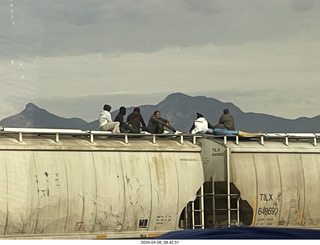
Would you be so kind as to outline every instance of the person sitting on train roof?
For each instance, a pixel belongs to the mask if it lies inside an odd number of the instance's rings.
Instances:
[[[197,112],[197,118],[193,124],[189,131],[192,134],[212,134],[213,132],[212,126],[206,119],[202,114]]]
[[[119,122],[120,124],[119,126],[121,134],[122,133],[137,133],[137,132],[132,126],[125,122],[124,121],[124,117],[126,113],[126,108],[123,106],[122,105],[119,109],[119,113],[117,115],[114,120],[115,122]]]
[[[127,117],[127,123],[132,126],[132,127],[135,132],[135,133],[139,133],[142,131],[148,131],[148,128],[147,128],[144,120],[141,114],[140,113],[140,109],[139,107],[135,107],[132,113],[130,113]]]
[[[224,109],[223,114],[219,119],[218,125],[217,123],[213,128],[213,129],[217,128],[220,129],[235,130],[234,118],[233,117],[230,113],[228,109]]]
[[[118,122],[113,122],[112,119],[110,111],[111,110],[111,106],[107,104],[105,104],[99,116],[99,126],[100,130],[106,131],[110,131],[113,133],[120,133],[119,127],[120,123]]]
[[[164,127],[168,128],[170,130],[175,134],[181,133],[181,132],[174,129],[170,124],[168,120],[161,117],[159,116],[161,115],[160,111],[156,110],[150,118],[148,124],[148,129],[149,133],[156,134],[161,134],[165,132]]]

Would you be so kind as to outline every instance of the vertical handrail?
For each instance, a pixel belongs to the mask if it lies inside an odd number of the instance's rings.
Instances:
[[[240,195],[237,199],[237,226],[240,226]]]
[[[195,229],[195,224],[194,209],[194,201],[192,201],[191,205],[192,211],[191,209],[192,217],[192,229]]]
[[[224,145],[227,145],[227,136],[222,137],[224,138]]]
[[[213,228],[215,227],[216,221],[216,203],[215,192],[214,185],[214,181],[212,181],[212,199],[213,217],[212,215],[213,223]]]
[[[94,143],[94,137],[93,133],[90,133],[90,143]]]
[[[231,223],[231,204],[230,181],[230,163],[229,154],[230,150],[231,149],[227,148],[227,179],[227,206],[228,210],[227,215],[228,213],[228,227],[230,227]]]
[[[288,137],[287,135],[285,138],[285,145],[288,146],[289,142]]]
[[[157,135],[153,134],[152,141],[153,144],[156,144],[156,136]]]
[[[184,144],[184,139],[182,134],[180,137],[180,143],[183,144]]]
[[[55,137],[56,136],[55,138],[55,142],[58,143],[59,143],[59,133],[56,133]]]

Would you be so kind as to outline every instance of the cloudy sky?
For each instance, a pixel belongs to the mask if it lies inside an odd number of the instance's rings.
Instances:
[[[319,98],[320,84],[320,0],[137,0],[0,0],[0,77],[1,81],[0,100],[0,119],[19,113],[31,102],[59,116],[68,117],[80,117],[88,121],[96,120],[103,104],[108,103],[115,109],[122,105],[133,106],[148,104],[156,104],[173,92],[181,92],[192,96],[201,95],[227,102],[232,102],[245,112],[265,113],[292,119],[304,116],[313,117],[320,114]]]

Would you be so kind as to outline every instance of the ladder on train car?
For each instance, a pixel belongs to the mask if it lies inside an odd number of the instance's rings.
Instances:
[[[206,228],[240,226],[240,194],[233,184],[229,182],[230,188],[225,187],[227,182],[215,182],[209,181],[204,183],[204,188],[205,212],[205,220]]]
[[[227,220],[226,225],[227,223],[227,227],[235,226],[239,226],[240,224],[240,195],[238,194],[213,194],[213,224],[215,227],[216,223],[216,218],[217,212],[226,212]],[[226,199],[227,201],[227,207],[225,208],[217,208],[215,207],[215,203],[217,199]],[[231,207],[231,205],[233,198],[236,202],[236,206]],[[236,219],[231,220],[234,215],[231,215],[235,212],[236,214]]]
[[[192,223],[192,229],[203,229],[205,228],[204,219],[205,212],[204,207],[204,195],[203,186],[201,186],[196,195],[196,200],[191,202],[192,211],[191,209],[192,219],[191,217]]]
[[[196,195],[196,199],[191,202],[191,225],[192,229],[204,229],[209,227],[205,227],[205,219],[210,220],[210,216],[212,215],[212,228],[217,227],[225,226],[229,227],[234,226],[240,226],[240,193],[216,193],[213,191],[205,192],[203,185],[198,191]],[[219,225],[215,218],[219,215],[225,217],[225,225]],[[205,210],[205,198],[209,199],[211,204]],[[221,202],[226,204],[225,206],[216,207],[216,203]],[[211,211],[207,209],[211,209]]]

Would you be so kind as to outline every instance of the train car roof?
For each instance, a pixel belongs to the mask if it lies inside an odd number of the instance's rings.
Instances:
[[[200,152],[201,149],[195,142],[198,136],[194,135],[176,135],[170,134],[166,135],[160,134],[112,134],[112,132],[71,129],[56,129],[34,128],[2,128],[0,131],[0,150],[65,150],[88,151],[132,151],[137,152],[141,151],[172,152]]]
[[[262,133],[253,137],[242,137],[231,135],[222,136],[216,137],[206,136],[206,138],[210,139],[221,145],[223,145],[231,150],[231,152],[277,152],[296,153],[301,152],[320,153],[320,134],[314,133]]]
[[[320,152],[320,133],[261,133],[252,135],[248,134],[248,137],[243,137],[232,135],[217,136],[213,135],[187,134],[176,135],[172,134],[113,134],[107,131],[97,131],[74,129],[59,129],[37,128],[6,128],[2,127],[0,130],[0,150],[71,150],[108,151],[169,151],[176,151],[181,152],[185,151],[200,152],[202,148],[196,144],[198,138],[202,138],[209,139],[227,148],[231,149],[231,152]]]

